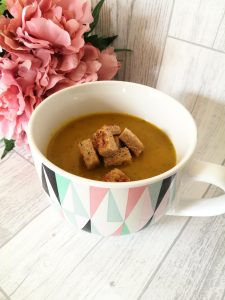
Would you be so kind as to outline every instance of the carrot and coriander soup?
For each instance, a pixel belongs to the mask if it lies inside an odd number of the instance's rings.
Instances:
[[[172,168],[176,163],[176,153],[173,145],[169,138],[164,132],[154,125],[140,118],[131,115],[118,113],[100,113],[83,116],[72,121],[55,133],[48,146],[47,151],[47,156],[49,160],[59,167],[73,174],[83,177],[96,180],[116,182],[131,181],[144,179],[158,175]]]

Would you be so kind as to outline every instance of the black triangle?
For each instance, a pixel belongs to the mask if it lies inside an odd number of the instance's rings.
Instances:
[[[172,176],[167,178],[163,180],[159,195],[157,201],[155,208],[154,212],[155,211],[156,211],[163,199],[171,184],[175,176],[175,175]]]
[[[91,220],[89,220],[82,229],[83,230],[89,232],[91,232]]]
[[[41,170],[41,175],[42,185],[46,193],[50,196],[46,180],[44,171],[43,164]]]
[[[155,213],[156,210],[159,206],[166,193],[172,182],[175,176],[174,174],[173,176],[169,177],[164,180],[163,180],[159,195],[157,201],[156,206],[154,212]],[[143,229],[147,227],[151,222],[153,218],[154,214],[153,213],[153,215],[150,219],[145,225],[143,228]]]
[[[47,176],[53,190],[60,204],[60,202],[59,195],[57,185],[55,173],[50,169],[44,165],[43,166],[44,170]],[[49,195],[49,192],[48,193]]]

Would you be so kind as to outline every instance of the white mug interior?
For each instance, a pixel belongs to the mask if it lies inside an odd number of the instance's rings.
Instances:
[[[112,112],[127,113],[141,118],[154,124],[164,131],[169,137],[175,146],[177,158],[177,163],[175,167],[168,171],[156,177],[166,177],[172,175],[180,168],[185,165],[192,155],[196,146],[197,136],[197,131],[195,123],[191,115],[179,102],[159,91],[150,87],[134,83],[119,81],[102,81],[98,82],[87,83],[65,89],[54,94],[47,98],[34,112],[30,120],[28,130],[28,138],[30,146],[34,155],[40,155],[44,161],[47,161],[46,154],[47,147],[50,140],[57,130],[70,121],[81,116],[101,112]],[[143,184],[145,180],[138,181]],[[49,165],[54,165],[48,161]],[[152,177],[151,181],[156,181]],[[125,185],[131,183],[121,183]]]

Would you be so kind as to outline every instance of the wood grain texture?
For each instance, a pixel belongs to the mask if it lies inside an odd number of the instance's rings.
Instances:
[[[149,280],[153,280],[158,270],[179,239],[183,236],[183,232],[189,223],[188,218],[174,217],[166,217],[153,227],[149,227],[139,233],[123,237],[103,238],[76,230],[63,221],[59,214],[50,207],[36,218],[0,250],[0,259],[1,263],[0,274],[0,284],[12,300],[29,299],[60,299],[92,300],[97,299],[137,299],[149,285]],[[209,222],[207,217],[204,222]],[[209,191],[208,196],[212,196]],[[186,277],[191,276],[187,273]]]
[[[158,75],[169,24],[173,4],[173,0],[141,0],[137,1],[133,0],[122,0],[124,1],[106,0],[101,13],[99,25],[96,30],[99,34],[106,35],[113,35],[118,34],[118,38],[114,44],[116,48],[127,48],[132,50],[132,53],[120,53],[119,58],[122,62],[122,66],[118,76],[119,80],[125,80],[155,86]],[[99,1],[97,0],[92,1],[93,7]]]
[[[34,164],[33,161],[33,160],[30,150],[26,148],[27,147],[23,145],[19,147],[16,146],[14,149],[14,150],[18,155],[22,157],[26,160],[32,164]]]
[[[225,7],[225,0],[176,0],[174,7],[169,34],[171,36],[191,42],[214,48],[216,49],[225,51]]]
[[[224,163],[225,157],[225,101],[225,91],[224,87],[225,75],[225,65],[224,54],[179,41],[168,37],[166,45],[160,73],[157,85],[158,89],[172,96],[183,104],[192,114],[196,122],[198,129],[198,139],[197,148],[194,157],[198,159],[204,160],[220,164]],[[182,195],[190,195],[190,198],[196,198],[199,190],[203,192],[206,190],[207,184],[196,183],[192,189],[193,182],[184,182],[181,187]]]
[[[49,205],[47,198],[42,189],[33,166],[14,152],[11,152],[4,160],[0,161],[0,212],[0,246],[9,240],[31,220]]]
[[[216,163],[222,163],[225,158],[224,147],[225,149],[225,91],[224,87],[225,77],[225,64],[224,55],[213,51],[178,41],[171,38],[168,38],[165,50],[160,73],[157,85],[158,89],[174,97],[187,107],[194,117],[198,127],[198,143],[196,153],[196,157],[199,159],[209,160]]]
[[[4,290],[1,289],[1,286],[0,288],[0,300],[10,300],[10,299],[4,291]]]
[[[176,300],[180,299],[191,300],[207,299],[220,300],[224,299],[225,287],[225,278],[224,274],[225,268],[225,216],[206,218],[191,218],[189,223],[184,230],[179,239],[171,250],[167,257],[146,290],[140,299],[145,300],[149,299],[154,300],[167,300],[171,299]]]
[[[30,154],[23,148],[17,148],[0,163],[0,247],[0,300],[38,300],[42,299],[59,300],[141,300],[181,300],[223,300],[225,296],[225,217],[200,218],[164,217],[159,223],[136,234],[123,237],[102,238],[79,231],[65,222],[58,212],[48,205],[48,201],[40,186]],[[225,54],[190,44],[194,43],[219,50],[225,51],[224,17],[225,13],[225,0],[176,0],[169,34],[177,39],[167,37],[174,0],[125,0],[121,1],[105,0],[97,32],[106,35],[119,34],[115,46],[121,48],[130,48],[134,52],[118,54],[123,63],[118,79],[138,82],[154,86],[168,94],[176,98],[187,107],[194,117],[198,126],[199,136],[195,157],[201,159],[225,165]],[[180,195],[192,198],[209,197],[221,194],[221,191],[206,184],[194,183],[184,177],[180,187]],[[92,0],[92,5],[96,4],[99,0]],[[0,143],[0,154],[3,149]]]
[[[52,298],[51,294],[56,292],[59,293],[62,286],[68,282],[73,283],[70,278],[89,251],[102,239],[98,236],[92,235],[88,233],[77,231],[74,227],[70,227],[59,214],[51,206],[36,218],[10,241],[0,250],[0,259],[1,263],[0,274],[0,286],[4,287],[5,292],[13,299],[19,300],[20,299],[58,299]],[[79,294],[79,290],[73,285],[72,290],[76,296]],[[87,265],[85,272],[92,272]],[[85,276],[82,281],[85,283]],[[73,298],[78,300],[78,297]]]

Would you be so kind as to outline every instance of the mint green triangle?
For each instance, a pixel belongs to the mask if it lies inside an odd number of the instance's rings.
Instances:
[[[76,214],[72,213],[69,211],[65,209],[64,210],[64,211],[66,215],[66,216],[72,224],[76,225],[77,226],[75,215]]]
[[[96,228],[91,221],[91,233],[98,234],[99,235],[100,234]]]
[[[70,181],[64,177],[60,176],[61,175],[56,174],[56,179],[59,195],[61,204],[62,203],[63,203],[66,193],[67,192]]]
[[[121,222],[123,220],[116,204],[115,200],[111,191],[109,191],[108,204],[107,221],[110,222]]]
[[[150,197],[151,195],[152,208],[155,209],[158,197],[161,189],[162,183],[162,181],[158,182],[157,182],[150,185],[149,189]]]
[[[122,235],[128,234],[129,232],[129,231],[127,226],[124,222],[123,227],[121,234]]]
[[[75,209],[75,213],[78,215],[83,217],[88,218],[88,215],[82,204],[82,203],[75,189],[73,187],[73,197]]]

